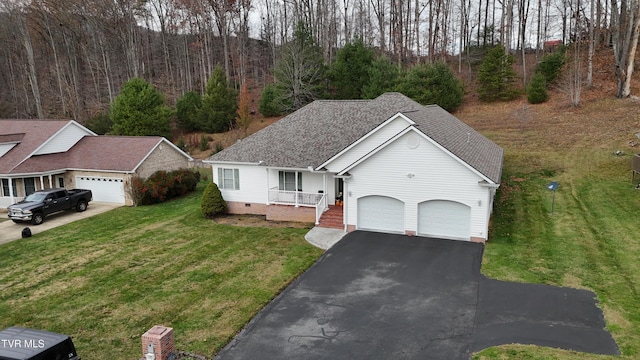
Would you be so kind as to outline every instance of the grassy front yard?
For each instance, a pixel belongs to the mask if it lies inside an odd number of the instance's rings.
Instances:
[[[84,359],[138,359],[141,354],[140,336],[153,325],[160,324],[175,327],[177,348],[211,356],[281,289],[317,259],[321,252],[304,242],[305,229],[240,227],[216,224],[201,217],[199,210],[200,187],[198,193],[166,204],[139,208],[123,208],[21,240],[0,246],[0,326],[23,325],[71,334]],[[590,102],[575,110],[551,103],[533,106],[514,103],[480,105],[463,109],[455,114],[506,149],[503,180],[496,202],[490,239],[485,248],[482,270],[485,275],[498,279],[585,288],[596,292],[609,328],[621,349],[623,359],[640,359],[640,192],[631,183],[631,155],[640,151],[638,105],[632,102],[606,99]],[[619,359],[534,346],[510,345],[492,348],[475,355],[477,359]],[[545,187],[552,179],[561,185],[556,195],[555,212],[551,214],[551,193]],[[625,156],[613,155],[614,150],[625,150]]]
[[[506,150],[503,182],[498,194],[490,239],[485,248],[482,271],[487,276],[504,280],[547,284],[594,290],[604,313],[608,328],[619,346],[623,357],[608,357],[539,347],[510,345],[488,349],[476,355],[475,359],[640,359],[640,190],[636,190],[631,182],[631,156],[638,151],[635,135],[640,129],[637,119],[637,103],[601,99],[578,109],[558,109],[549,104],[534,108],[536,113],[526,125],[507,114],[493,114],[503,123],[481,124]],[[551,181],[559,181],[555,202],[555,212],[551,214],[552,194],[545,186]],[[613,155],[616,150],[626,151],[624,156]]]
[[[224,345],[246,322],[295,277],[311,265],[322,252],[308,244],[303,237],[307,229],[240,227],[217,224],[202,217],[198,206],[203,187],[201,183],[195,194],[157,206],[119,209],[39,234],[27,240],[21,240],[0,246],[0,328],[16,325],[46,329],[71,335],[83,359],[138,359],[141,355],[141,335],[155,324],[174,327],[177,348],[210,356]]]

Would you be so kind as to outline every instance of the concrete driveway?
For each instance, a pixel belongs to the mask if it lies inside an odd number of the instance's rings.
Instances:
[[[15,223],[10,220],[0,222],[0,245],[12,241],[16,240],[21,238],[22,229],[26,227],[30,228],[33,235],[37,234],[46,230],[72,222],[81,219],[90,217],[122,206],[121,204],[98,202],[91,201],[86,211],[77,213],[74,209],[54,214],[46,217],[44,223],[36,226],[30,223]],[[0,216],[7,219],[7,212],[2,212]]]
[[[478,351],[487,346],[516,342],[555,346],[582,351],[617,354],[619,349],[605,330],[602,313],[595,305],[595,294],[579,290],[578,297],[571,288],[561,293],[562,306],[556,311],[558,296],[548,296],[559,288],[537,285],[531,289],[518,283],[515,290],[506,283],[484,278],[480,273],[483,244],[357,231],[349,234],[330,249],[309,269],[260,312],[217,356],[218,360],[245,359],[469,359],[473,351]],[[567,335],[561,329],[571,329],[571,335],[564,339],[551,338],[544,332],[550,327],[558,329],[552,336]],[[529,290],[536,293],[535,311],[526,300]],[[568,304],[573,306],[567,317],[562,311]],[[582,340],[579,335],[587,333],[588,337]]]

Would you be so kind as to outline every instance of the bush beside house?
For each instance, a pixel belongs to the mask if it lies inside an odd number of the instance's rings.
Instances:
[[[209,183],[205,189],[202,198],[201,202],[201,206],[202,212],[205,217],[210,218],[214,217],[218,215],[225,214],[228,212],[227,204],[223,198],[221,193],[219,189],[215,183]]]

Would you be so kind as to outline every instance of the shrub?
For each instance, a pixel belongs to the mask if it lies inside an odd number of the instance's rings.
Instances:
[[[200,149],[198,150],[204,151],[208,150],[210,147],[208,137],[204,134],[203,133],[200,137],[199,144],[198,148]]]
[[[532,104],[536,104],[545,102],[548,98],[548,94],[546,90],[546,80],[544,75],[540,73],[536,73],[531,80],[527,87],[527,98],[528,102]]]
[[[186,169],[181,169],[168,172],[160,170],[154,173],[147,179],[143,181],[137,177],[133,178],[131,191],[133,200],[135,205],[147,205],[162,202],[185,194],[194,190],[200,179],[200,173]]]
[[[227,205],[219,189],[215,183],[209,183],[205,189],[201,201],[201,209],[204,216],[210,218],[217,216],[217,215],[226,214],[228,211]]]

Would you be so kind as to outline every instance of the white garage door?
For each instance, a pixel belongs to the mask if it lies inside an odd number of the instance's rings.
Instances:
[[[116,203],[124,204],[125,202],[124,183],[122,178],[101,177],[79,176],[76,179],[76,188],[83,189],[88,189],[92,191],[93,201]]]
[[[358,211],[358,229],[398,233],[404,233],[404,202],[393,198],[381,196],[367,196],[358,199],[357,205]]]
[[[423,236],[438,237],[451,239],[470,240],[470,207],[463,204],[451,201],[435,200],[423,202],[418,205],[418,234]]]

